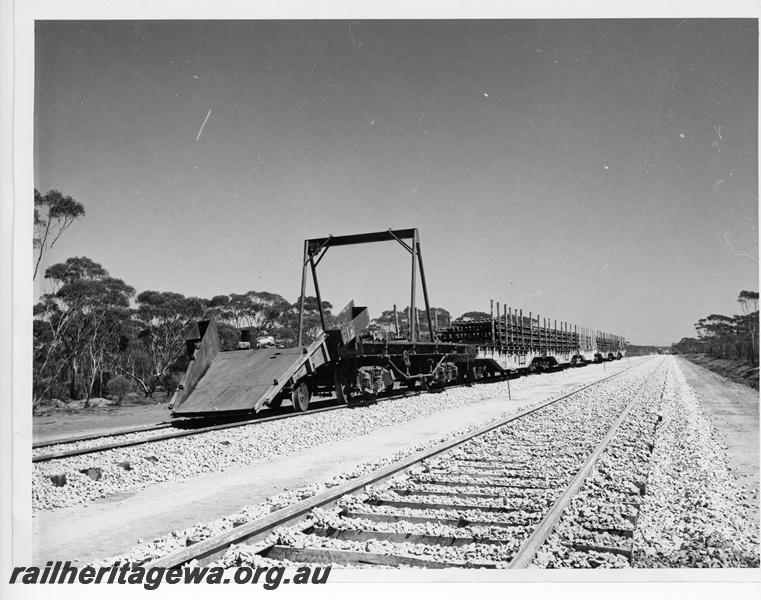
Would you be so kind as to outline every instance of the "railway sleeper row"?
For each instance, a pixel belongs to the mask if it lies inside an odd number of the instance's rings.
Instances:
[[[336,511],[314,515],[312,524],[300,531],[279,531],[277,541],[260,550],[258,562],[330,564],[369,566],[440,568],[503,568],[508,565],[560,495],[579,466],[578,445],[585,445],[581,435],[565,439],[562,444],[555,443],[553,435],[542,435],[544,443],[525,445],[555,457],[564,449],[577,448],[565,457],[564,465],[575,464],[577,469],[556,467],[539,478],[527,467],[527,456],[510,456],[509,451],[516,451],[512,443],[494,446],[495,439],[510,437],[498,429],[466,443],[448,455],[427,462],[416,472],[367,489],[365,493],[342,498]],[[589,530],[589,535],[610,543],[611,548],[574,541],[572,551],[614,550],[631,557],[631,548],[620,547],[619,538],[630,540],[636,517],[624,502],[596,531]],[[420,525],[422,531],[398,530]],[[630,482],[618,482],[618,487],[625,490]],[[593,450],[588,439],[583,454]],[[441,529],[459,533],[442,535]],[[601,436],[592,435],[596,445]],[[531,427],[522,421],[519,428]],[[625,402],[632,406],[630,395]],[[493,535],[501,529],[504,535]],[[521,495],[512,497],[517,490]]]
[[[654,449],[658,426],[661,422],[657,404],[663,397],[664,381],[657,402],[640,403],[622,426],[603,457],[595,466],[594,472],[587,479],[578,496],[572,500],[542,551],[538,552],[535,564],[546,567],[618,567],[631,566],[633,556],[634,534],[647,487],[651,456]]]
[[[581,482],[630,409],[643,384],[634,379],[628,384],[612,386],[603,383],[594,386],[597,393],[585,389],[537,408],[506,424],[482,428],[478,437],[464,436],[432,454],[441,457],[445,451],[453,465],[474,467],[481,463],[480,476],[453,476],[451,472],[434,473],[442,464],[435,459],[419,458],[423,463],[402,461],[401,465],[381,469],[377,476],[364,476],[347,488],[344,496],[321,499],[285,510],[290,516],[274,514],[259,521],[245,524],[238,536],[229,532],[205,541],[199,551],[175,553],[153,561],[152,566],[178,565],[196,559],[224,566],[260,565],[299,561],[329,564],[419,566],[412,558],[429,561],[423,566],[431,568],[436,561],[449,566],[506,567],[509,554],[531,543],[548,505],[555,502],[550,512],[557,509],[559,495],[566,496],[561,487],[574,472],[578,472],[571,485],[581,476]],[[419,556],[374,559],[366,546],[359,556],[326,554],[325,547],[345,536],[365,537],[399,533],[405,536],[429,536],[428,541],[442,543],[421,547]],[[525,479],[499,476],[511,469],[524,469],[527,462],[547,471],[562,463],[566,478],[543,476],[527,483]],[[483,561],[483,552],[475,557],[445,555],[448,560],[441,560],[440,548],[467,548],[478,551],[483,547],[502,549],[498,562]],[[428,508],[383,506],[382,500],[400,501],[425,500],[426,496],[440,505],[433,516]],[[298,543],[299,548],[290,547],[287,542],[296,534],[303,542],[312,536],[320,539],[313,556],[308,556],[307,543]],[[498,508],[505,497],[531,499],[531,511],[521,502],[517,506]],[[496,498],[498,511],[482,511],[478,508]],[[530,444],[532,429],[542,435],[544,444]],[[296,530],[284,528],[298,522],[296,515],[309,519]],[[472,508],[459,504],[467,493],[473,496]],[[574,434],[585,431],[586,442],[581,449]],[[415,499],[414,491],[434,492]],[[382,492],[398,496],[399,500],[382,497]],[[426,538],[413,538],[417,548]],[[382,540],[390,543],[399,542],[399,537]],[[299,555],[291,554],[292,561],[285,557],[291,549]],[[568,423],[572,414],[576,415],[576,423]],[[566,445],[554,443],[558,439],[565,439]],[[441,502],[442,491],[449,502]],[[338,508],[324,510],[337,502]],[[365,532],[347,534],[338,531]]]

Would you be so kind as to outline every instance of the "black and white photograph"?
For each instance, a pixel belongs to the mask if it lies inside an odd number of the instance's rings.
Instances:
[[[3,208],[3,343],[3,581],[11,595],[137,592],[255,594],[263,590],[353,595],[376,583],[433,584],[490,584],[484,595],[509,595],[507,584],[674,583],[745,598],[759,591],[759,216],[758,203],[759,9],[752,3],[664,6],[538,3],[533,5],[375,3],[275,6],[119,2],[108,8],[89,2],[14,2],[11,101]]]

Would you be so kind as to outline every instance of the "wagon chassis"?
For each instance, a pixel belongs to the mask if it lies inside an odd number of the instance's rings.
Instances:
[[[302,345],[304,334],[305,299],[308,274],[311,271],[321,324],[327,335],[328,351],[334,363],[326,375],[326,366],[314,379],[315,389],[334,390],[340,402],[347,403],[358,399],[373,400],[379,393],[390,390],[396,380],[411,388],[419,386],[425,389],[456,382],[463,382],[475,358],[475,353],[470,345],[459,343],[442,343],[437,340],[433,325],[418,229],[395,230],[380,232],[309,239],[305,241],[299,316],[298,344]],[[323,306],[317,271],[317,266],[331,247],[337,247],[380,242],[397,241],[411,256],[411,270],[409,324],[406,340],[400,340],[397,330],[393,340],[368,341],[363,339],[362,333],[370,322],[366,307],[354,307],[353,301],[337,316],[338,328],[329,331]],[[416,300],[418,269],[424,300],[430,341],[420,341]]]

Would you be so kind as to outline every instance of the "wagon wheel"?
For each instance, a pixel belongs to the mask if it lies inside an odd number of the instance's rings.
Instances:
[[[344,405],[348,404],[351,398],[351,395],[348,382],[346,380],[342,375],[340,367],[336,367],[334,371],[334,385],[336,397],[339,403]]]
[[[275,410],[281,407],[283,400],[283,396],[281,395],[277,395],[276,397],[272,399],[268,405],[269,409]]]
[[[292,393],[292,401],[294,412],[306,412],[308,408],[310,397],[310,393],[307,384],[302,382],[295,387]]]

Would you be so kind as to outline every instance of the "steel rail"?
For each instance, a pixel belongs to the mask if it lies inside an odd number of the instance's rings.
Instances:
[[[368,401],[360,401],[347,405],[328,406],[311,410],[304,413],[289,413],[232,422],[200,428],[177,431],[141,439],[117,441],[102,445],[48,453],[33,457],[32,463],[44,462],[57,459],[96,453],[118,448],[127,447],[171,439],[190,436],[208,432],[272,421],[344,408],[354,408],[367,405]],[[93,434],[64,439],[57,441],[41,442],[33,445],[33,449],[70,444],[102,438],[113,438],[134,433],[141,433],[175,427],[175,423],[162,423],[156,425],[142,426],[137,428],[98,434]],[[370,402],[375,403],[396,400],[425,393],[436,393],[444,390],[399,390],[398,393],[376,399]],[[501,376],[483,379],[476,383],[492,383],[502,380]],[[463,386],[447,386],[447,389]]]
[[[375,403],[397,400],[426,393],[421,390],[400,390],[400,393],[395,394],[374,400],[370,402],[360,401],[345,405],[341,404],[313,409],[303,413],[290,412],[283,414],[231,422],[200,428],[183,430],[135,440],[125,440],[102,445],[45,454],[33,457],[32,462],[34,463],[75,456],[100,452],[118,448],[138,445],[182,437],[190,436],[208,432],[285,419],[293,418],[305,415],[347,408],[351,409]],[[53,446],[70,444],[93,439],[117,437],[130,434],[163,429],[176,426],[172,423],[168,423],[131,430],[95,434],[53,442],[47,442],[33,446],[34,449]]]
[[[86,434],[73,437],[56,439],[32,443],[32,449],[36,449],[59,445],[63,445],[107,437],[113,437],[163,429],[174,426],[171,422],[162,422],[159,423],[120,429],[116,429],[99,433]]]
[[[526,568],[530,565],[539,550],[559,522],[563,512],[568,506],[573,498],[579,491],[602,454],[608,447],[611,441],[636,404],[641,400],[640,395],[635,392],[632,399],[611,426],[609,430],[586,460],[572,480],[531,534],[525,541],[509,563],[507,568],[512,569]]]
[[[40,455],[32,458],[33,463],[48,461],[56,459],[100,452],[118,448],[134,446],[177,438],[191,436],[214,431],[291,418],[306,414],[312,414],[345,408],[342,404],[341,406],[329,406],[309,411],[305,413],[293,413],[260,418],[193,429],[172,432],[135,440],[124,440],[98,446],[68,450]],[[117,434],[95,435],[92,439],[112,437],[117,437],[126,433],[115,433]]]
[[[614,378],[631,369],[645,363],[638,363],[559,397],[548,400],[528,410],[482,426],[472,431],[455,437],[426,450],[421,451],[401,460],[341,484],[331,489],[274,512],[265,517],[203,540],[189,547],[177,550],[144,565],[145,568],[160,567],[177,567],[193,560],[209,560],[220,555],[233,544],[239,544],[244,542],[255,543],[263,540],[277,527],[297,524],[315,508],[329,508],[342,497],[405,472],[472,439],[499,428],[592,387]],[[309,521],[304,527],[312,526]]]
[[[190,422],[190,418],[179,422],[164,422],[108,431],[103,431],[99,433],[86,434],[73,437],[49,440],[32,443],[32,449],[38,449],[47,447],[71,444],[95,439],[115,437],[170,428]],[[242,420],[231,420],[227,423],[206,427],[203,431],[211,430],[215,427],[221,428],[241,426],[278,418],[290,418],[304,413],[284,413],[267,417],[265,416]],[[307,411],[312,414],[328,408],[338,408],[342,406],[330,406]],[[378,398],[378,401],[393,399],[392,397]],[[202,427],[191,431],[202,432]],[[199,421],[205,417],[198,417]],[[101,447],[92,447],[97,450]],[[410,395],[407,390],[406,394]]]

